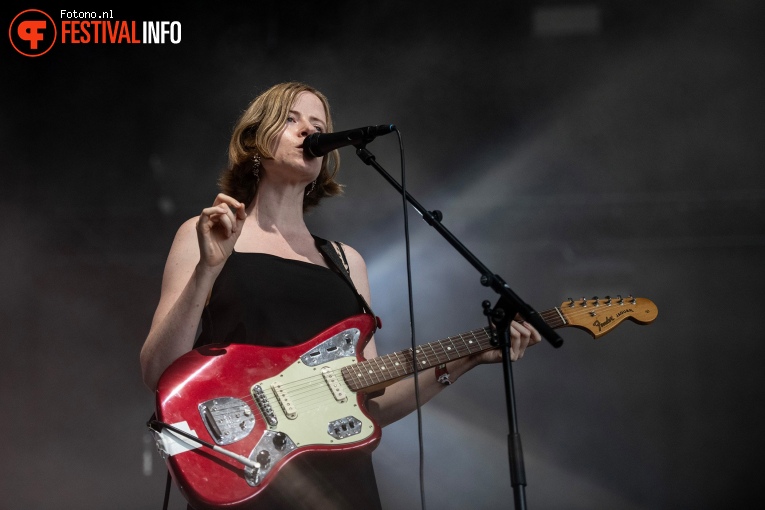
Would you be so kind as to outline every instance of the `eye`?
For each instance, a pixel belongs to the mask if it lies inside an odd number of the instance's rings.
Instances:
[[[294,117],[290,116],[287,116],[286,121],[289,123],[294,123],[295,121]]]
[[[317,132],[322,133],[323,133],[323,130],[321,126],[320,125],[316,125],[314,126]]]

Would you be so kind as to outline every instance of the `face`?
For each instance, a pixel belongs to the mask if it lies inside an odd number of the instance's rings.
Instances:
[[[311,158],[306,156],[302,147],[305,138],[314,133],[326,131],[326,117],[323,103],[317,96],[309,92],[301,92],[296,98],[289,112],[282,132],[277,139],[277,144],[273,159],[262,162],[267,170],[290,169],[286,172],[279,172],[285,178],[308,182],[312,181],[318,176],[323,158]]]

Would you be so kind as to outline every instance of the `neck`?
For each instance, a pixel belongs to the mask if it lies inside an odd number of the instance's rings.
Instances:
[[[257,225],[266,232],[280,232],[284,235],[309,233],[303,216],[303,189],[276,189],[266,186],[261,186],[247,210],[248,216],[256,220]]]

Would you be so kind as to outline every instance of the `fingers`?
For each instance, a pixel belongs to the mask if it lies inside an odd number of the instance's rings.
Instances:
[[[214,201],[213,206],[216,206],[222,204],[226,204],[235,211],[236,219],[243,220],[246,218],[245,205],[232,197],[223,193],[219,193]]]
[[[238,225],[234,214],[226,203],[203,209],[200,215],[198,227],[204,235],[216,228],[226,239],[235,233]]]
[[[511,361],[516,361],[521,358],[523,354],[522,349],[522,328],[514,321],[512,321],[509,329],[510,337],[510,349]],[[523,350],[525,350],[525,346],[523,346]]]
[[[526,328],[531,332],[531,338],[530,336],[529,346],[533,345],[540,342],[542,338],[541,335],[532,324],[525,321],[520,316],[515,320]]]
[[[211,207],[204,208],[198,218],[196,228],[200,252],[200,259],[204,267],[219,267],[228,257],[232,252],[242,230],[247,215],[244,204],[224,194],[219,194]]]
[[[206,234],[218,226],[220,232],[224,237],[229,238],[240,230],[243,223],[246,218],[245,208],[244,204],[224,194],[219,194],[216,198],[212,207],[205,208],[200,215],[198,224],[198,228],[202,234]]]
[[[539,342],[541,337],[534,327],[525,321],[516,319],[512,321],[510,325],[511,347],[511,359],[515,361],[522,358],[525,352],[526,348]]]

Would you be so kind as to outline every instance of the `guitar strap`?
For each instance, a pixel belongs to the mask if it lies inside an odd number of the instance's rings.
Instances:
[[[342,243],[336,241],[332,242],[314,235],[315,243],[326,259],[335,270],[343,276],[351,287],[355,292],[364,310],[375,318],[375,322],[377,329],[381,329],[381,321],[379,317],[375,315],[373,311],[363,296],[358,291],[351,278],[349,265],[342,247]]]

